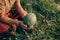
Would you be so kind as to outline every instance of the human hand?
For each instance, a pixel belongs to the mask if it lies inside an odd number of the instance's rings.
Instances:
[[[27,24],[26,26],[22,21],[19,21],[18,26],[20,26],[24,29],[29,30],[33,29],[33,26],[32,25],[28,27],[27,28]]]

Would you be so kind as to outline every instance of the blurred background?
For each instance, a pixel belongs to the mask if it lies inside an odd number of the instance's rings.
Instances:
[[[33,25],[36,27],[32,30],[28,30],[30,31],[26,30],[22,30],[24,31],[18,30],[21,32],[18,34],[16,34],[15,39],[18,40],[60,40],[60,0],[21,0],[21,4],[24,9],[27,10],[28,13],[35,13],[37,17],[37,21],[38,20],[36,24],[37,25]],[[14,9],[14,5],[13,8],[12,9]],[[12,40],[11,37],[10,40]],[[14,10],[12,10],[12,11],[13,11]]]
[[[28,38],[25,40],[29,39],[27,40],[60,40],[60,0],[21,0],[21,4],[23,8],[29,12],[35,13],[37,17],[37,21],[38,20],[35,26],[36,27],[32,32],[32,34],[29,34],[29,33],[25,31],[26,32],[25,35],[27,36],[23,36]],[[23,38],[23,37],[22,36],[22,38]]]

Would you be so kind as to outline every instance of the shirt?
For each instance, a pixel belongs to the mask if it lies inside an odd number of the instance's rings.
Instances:
[[[15,2],[17,0],[0,0],[0,13],[4,13],[2,12],[8,13]]]

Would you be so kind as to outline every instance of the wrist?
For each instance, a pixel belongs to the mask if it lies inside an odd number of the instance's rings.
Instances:
[[[13,25],[15,24],[16,26],[18,24],[18,20],[14,19],[13,20],[9,20],[11,21],[10,24]]]

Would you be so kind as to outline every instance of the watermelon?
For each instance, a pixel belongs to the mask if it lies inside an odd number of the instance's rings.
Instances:
[[[24,18],[24,24],[28,26],[28,27],[32,25],[35,25],[37,21],[36,15],[33,13],[28,13]]]

